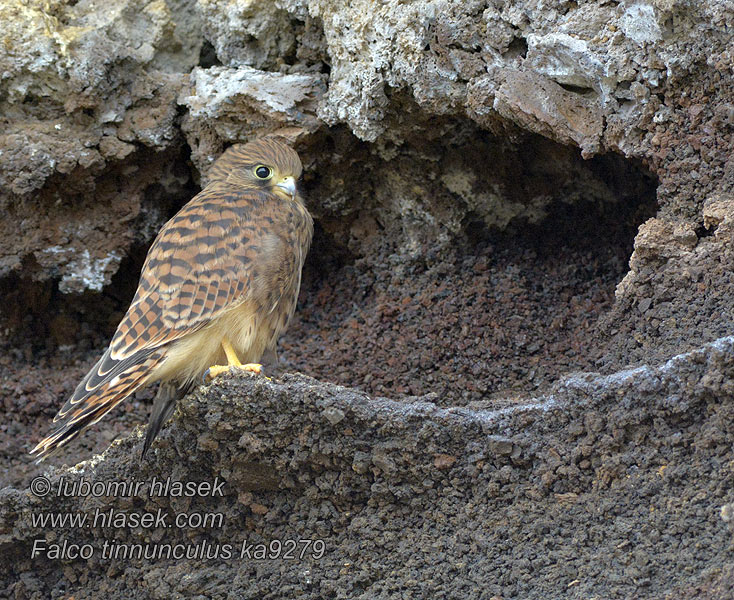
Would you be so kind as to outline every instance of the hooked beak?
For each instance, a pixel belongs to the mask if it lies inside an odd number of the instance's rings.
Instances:
[[[276,186],[282,189],[288,193],[293,200],[296,194],[296,182],[293,176],[289,176],[282,179]]]

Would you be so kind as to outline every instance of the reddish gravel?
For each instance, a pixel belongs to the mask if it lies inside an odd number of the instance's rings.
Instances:
[[[299,312],[281,344],[281,358],[287,366],[321,379],[359,388],[371,393],[393,397],[435,394],[434,402],[446,406],[480,402],[532,393],[554,381],[562,373],[578,370],[605,370],[607,349],[597,322],[613,305],[615,286],[624,276],[633,238],[633,230],[607,223],[604,213],[577,208],[571,215],[560,212],[546,222],[513,235],[493,236],[486,231],[483,238],[441,259],[428,255],[427,265],[371,268],[363,262],[341,267],[316,251],[307,266]]]

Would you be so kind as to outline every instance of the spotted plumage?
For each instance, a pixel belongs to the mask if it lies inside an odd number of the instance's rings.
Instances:
[[[231,147],[211,166],[206,187],[163,226],[149,251],[141,273],[138,289],[106,352],[84,378],[54,419],[55,429],[31,451],[42,459],[80,434],[137,389],[157,381],[162,383],[153,409],[144,452],[170,414],[176,400],[214,364],[240,366],[237,357],[246,363],[257,363],[264,354],[275,352],[275,345],[294,312],[300,284],[302,266],[311,241],[314,225],[294,184],[303,170],[297,154],[278,138],[267,138]]]

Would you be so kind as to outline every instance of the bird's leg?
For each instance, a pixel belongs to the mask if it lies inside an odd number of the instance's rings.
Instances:
[[[258,363],[252,363],[242,364],[239,360],[234,349],[229,341],[225,337],[221,343],[227,357],[229,367],[235,367],[239,369],[256,373],[261,373],[262,365]]]
[[[253,373],[260,373],[262,369],[262,364],[252,363],[242,364],[237,356],[235,351],[231,344],[227,338],[223,338],[221,344],[227,358],[228,365],[213,365],[204,373],[204,380],[208,377],[212,379],[217,376],[234,368]]]

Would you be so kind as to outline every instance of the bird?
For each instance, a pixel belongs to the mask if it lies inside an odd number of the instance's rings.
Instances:
[[[142,451],[144,458],[158,432],[174,411],[176,402],[203,378],[212,378],[233,369],[259,374],[263,356],[276,356],[276,343],[295,311],[303,266],[313,235],[313,221],[296,186],[303,170],[299,155],[280,137],[268,136],[229,147],[209,168],[207,185],[163,226],[148,251],[134,298],[117,328],[106,351],[76,387],[75,391],[55,416],[51,432],[30,451],[42,462],[99,420],[137,390],[159,381]]]

